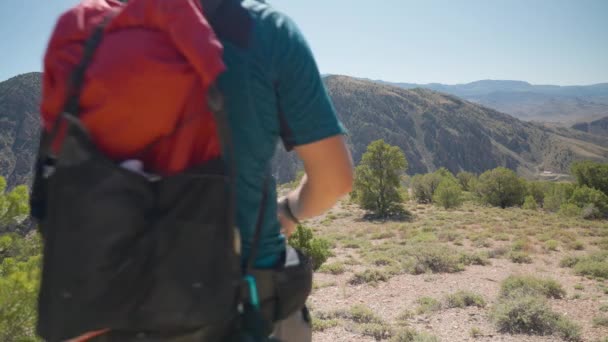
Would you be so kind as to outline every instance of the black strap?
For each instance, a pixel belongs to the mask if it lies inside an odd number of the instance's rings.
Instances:
[[[205,15],[207,18],[211,18],[215,15],[222,4],[223,0],[200,0],[201,6]]]
[[[115,15],[115,12],[104,18],[101,24],[96,27],[91,35],[85,43],[83,56],[80,62],[71,74],[68,90],[68,96],[64,105],[63,111],[55,120],[49,134],[42,134],[41,149],[41,157],[45,157],[51,155],[50,147],[59,132],[60,122],[67,114],[76,117],[80,117],[80,97],[86,71],[92,61],[95,52],[99,46],[102,40],[105,28]]]
[[[256,260],[259,249],[260,242],[261,238],[261,234],[265,215],[268,196],[268,187],[270,182],[271,174],[268,172],[265,177],[263,184],[262,196],[253,238],[250,253],[248,257],[246,270],[246,274],[249,274],[255,265],[254,264]]]
[[[101,24],[97,26],[85,44],[83,56],[79,64],[71,74],[69,93],[64,109],[64,113],[68,113],[79,118],[80,114],[80,97],[83,86],[85,74],[93,59],[94,54],[99,46],[102,40],[105,28],[114,16],[114,13],[105,17]]]

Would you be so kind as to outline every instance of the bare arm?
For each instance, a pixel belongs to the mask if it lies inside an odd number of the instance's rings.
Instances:
[[[337,135],[313,143],[295,147],[295,151],[303,162],[306,174],[297,189],[293,191],[286,196],[292,213],[298,220],[302,220],[320,215],[335,205],[340,198],[351,191],[353,180],[353,165],[351,157],[342,135]],[[295,224],[284,211],[284,206],[279,205],[279,218],[285,232],[289,237],[295,228]],[[280,202],[286,199],[282,198]]]

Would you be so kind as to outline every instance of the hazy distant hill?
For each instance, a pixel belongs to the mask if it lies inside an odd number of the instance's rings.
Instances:
[[[466,84],[448,85],[435,83],[427,84],[397,83],[390,83],[382,81],[374,81],[381,83],[396,85],[405,89],[424,88],[454,95],[512,115],[523,120],[529,120],[572,123],[582,120],[592,120],[608,115],[608,83],[585,86],[532,85],[522,81],[484,80]]]
[[[597,135],[608,137],[608,116],[591,122],[578,123],[572,126],[572,128],[585,132]]]

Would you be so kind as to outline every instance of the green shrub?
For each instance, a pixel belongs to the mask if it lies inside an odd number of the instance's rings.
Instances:
[[[331,243],[324,239],[314,237],[312,229],[304,227],[303,225],[298,225],[296,230],[289,239],[289,244],[295,248],[299,249],[310,257],[312,260],[314,270],[318,270],[322,265],[332,254],[330,249]]]
[[[573,175],[576,177],[577,181],[580,186],[585,186],[596,189],[608,195],[608,163],[599,163],[591,161],[580,161],[572,164],[571,170]]]
[[[34,332],[34,328],[36,324],[37,300],[38,283],[40,278],[40,256],[34,256],[25,261],[19,261],[14,258],[5,258],[0,265],[0,341],[39,341]]]
[[[513,171],[502,167],[484,172],[479,178],[477,186],[477,191],[481,196],[483,202],[493,206],[504,208],[508,207],[522,205],[525,193],[525,184]]]
[[[565,203],[561,205],[559,210],[559,214],[566,217],[580,217],[582,213],[582,209],[576,205],[571,203]]]
[[[474,253],[470,254],[464,253],[461,256],[460,260],[463,265],[478,265],[483,266],[490,265],[491,263],[488,259],[488,253]]]
[[[320,319],[313,316],[312,319],[312,329],[314,332],[318,332],[335,327],[339,325],[339,321],[335,319]]]
[[[481,337],[482,333],[480,329],[476,327],[472,327],[469,333],[469,335],[473,338]]]
[[[464,172],[459,172],[456,177],[458,180],[460,185],[464,191],[472,191],[474,183],[477,177],[476,175],[470,172],[462,171]]]
[[[563,258],[560,262],[560,267],[568,267],[570,268],[577,264],[580,260],[580,258],[579,257],[570,255]]]
[[[608,316],[600,316],[593,318],[593,323],[594,327],[608,327]]]
[[[543,208],[548,211],[555,212],[559,211],[560,207],[569,200],[575,187],[572,183],[550,183],[545,189],[545,195],[543,203]]]
[[[345,272],[345,268],[343,263],[333,263],[331,264],[325,264],[323,265],[319,268],[319,272],[324,273],[331,273],[329,274],[337,275],[341,274]]]
[[[557,251],[559,244],[559,242],[555,240],[547,240],[544,244],[546,250],[551,251]]]
[[[509,249],[505,247],[499,247],[488,251],[487,254],[489,258],[499,258],[509,253]]]
[[[525,197],[524,202],[522,208],[526,210],[537,210],[538,208],[537,202],[535,198],[531,195],[529,195]]]
[[[378,341],[390,338],[393,334],[393,330],[391,326],[385,323],[364,323],[357,325],[356,329],[361,335],[373,337],[377,341]]]
[[[590,255],[586,257],[582,258],[573,266],[576,273],[580,275],[590,276],[599,278],[608,279],[608,251],[602,251]]]
[[[523,293],[536,296],[539,295],[549,298],[562,299],[566,294],[561,285],[552,279],[545,279],[528,276],[515,276],[513,275],[506,278],[501,284],[500,297],[506,298]]]
[[[418,306],[416,310],[417,314],[427,314],[435,312],[441,310],[442,306],[440,302],[437,300],[433,298],[429,297],[422,297],[417,300],[417,302]]]
[[[421,174],[415,175],[412,179],[412,190],[414,198],[416,199],[418,203],[432,203],[435,191],[440,184],[443,179],[440,174],[434,173],[428,173],[430,174],[419,175]]]
[[[41,242],[38,234],[25,238],[21,237],[15,234],[0,235],[0,341],[40,341],[35,334],[38,288],[41,272]],[[2,179],[0,176],[0,184]]]
[[[377,269],[371,270],[369,269],[362,272],[355,273],[349,281],[349,285],[358,285],[368,283],[374,284],[381,281],[386,281],[390,278],[386,271],[376,270]]]
[[[590,216],[590,218],[602,218],[608,216],[608,195],[600,191],[586,186],[582,186],[575,189],[572,194],[570,198],[569,203],[576,205],[580,208],[584,208],[589,205],[592,205],[596,210],[592,210],[586,215],[591,215],[595,212],[598,216]]]
[[[547,189],[553,185],[549,182],[537,181],[526,182],[526,194],[533,197],[535,204],[542,205],[544,202],[545,194]]]
[[[547,303],[545,298],[520,291],[517,291],[507,298],[501,298],[492,311],[492,316],[500,332],[513,334],[548,335],[558,334],[567,341],[580,341],[580,327],[562,316],[552,311]]]
[[[486,303],[482,296],[471,292],[465,291],[458,291],[458,292],[446,296],[445,300],[445,304],[447,308],[462,308],[470,306],[474,306],[482,308],[485,307]]]
[[[577,342],[582,340],[581,333],[581,327],[577,324],[571,321],[564,316],[560,316],[557,321],[556,326],[556,331],[557,335],[561,337],[563,340],[568,341]]]
[[[558,316],[552,312],[544,299],[526,294],[520,294],[522,295],[500,300],[493,310],[492,315],[497,325],[499,331],[505,333],[517,334],[522,333],[527,334],[550,335],[554,333],[557,324]]]
[[[591,258],[587,258],[585,259],[581,259],[574,267],[574,271],[579,274],[599,278],[608,279],[608,260],[598,260]]]
[[[375,314],[369,307],[362,305],[353,305],[349,310],[347,314],[347,318],[357,323],[383,323],[382,319]]]
[[[395,332],[389,342],[439,342],[439,339],[437,337],[423,333],[416,332],[415,330],[409,328],[405,328],[399,330]]]
[[[407,321],[413,318],[414,317],[414,313],[411,311],[407,309],[406,309],[399,314],[396,319],[400,324],[407,324]]]
[[[410,239],[410,242],[417,243],[430,242],[434,242],[438,240],[438,237],[432,232],[422,232],[417,234]]]
[[[462,271],[464,269],[461,260],[460,255],[450,248],[432,244],[423,244],[415,246],[406,253],[411,257],[405,262],[405,267],[408,272],[412,274],[421,274],[430,272],[435,273],[453,273]]]
[[[585,246],[584,243],[578,240],[572,240],[567,243],[567,247],[570,249],[575,250],[584,250]]]
[[[433,196],[433,201],[441,206],[446,209],[454,208],[460,206],[462,203],[462,191],[459,185],[454,181],[449,180],[449,178],[444,178],[439,185],[436,190]]]
[[[520,251],[513,251],[509,253],[509,257],[512,262],[515,263],[526,263],[528,264],[533,262],[532,258],[530,257],[528,253]]]

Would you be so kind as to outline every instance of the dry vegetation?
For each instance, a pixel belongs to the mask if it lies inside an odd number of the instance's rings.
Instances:
[[[405,206],[412,214],[410,221],[371,222],[363,219],[364,213],[356,206],[345,201],[325,216],[306,223],[314,230],[316,236],[329,240],[333,254],[315,275],[315,288],[309,301],[315,329],[314,340],[319,342],[360,341],[574,341],[605,342],[608,333],[608,221],[587,221],[533,210],[488,208],[468,202],[458,210],[444,210],[432,205],[423,205],[410,202]]]

